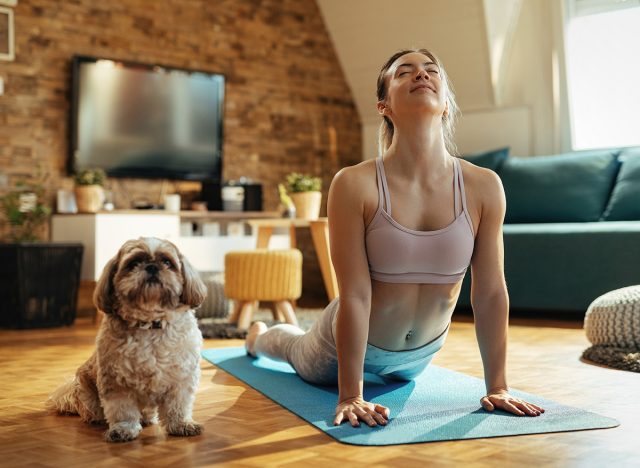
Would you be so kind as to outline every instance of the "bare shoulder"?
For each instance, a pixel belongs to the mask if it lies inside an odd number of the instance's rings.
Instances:
[[[503,186],[500,177],[493,171],[489,169],[477,166],[465,160],[459,158],[464,181],[468,210],[471,217],[474,228],[474,232],[478,233],[482,225],[487,225],[496,226],[503,223],[506,212],[506,201]]]
[[[342,168],[337,172],[332,181],[330,190],[334,195],[351,197],[365,201],[370,197],[371,193],[375,193],[376,189],[376,177],[375,160],[366,160],[355,165]]]
[[[459,158],[461,168],[464,180],[467,198],[473,198],[474,201],[479,204],[489,203],[494,204],[504,199],[504,191],[501,179],[495,172],[489,169],[477,166],[461,158]]]

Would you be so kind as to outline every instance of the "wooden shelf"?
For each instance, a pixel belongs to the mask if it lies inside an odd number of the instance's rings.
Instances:
[[[179,214],[181,219],[185,220],[216,220],[229,221],[262,218],[278,218],[279,213],[274,211],[248,211],[236,212],[214,211],[180,211]]]
[[[279,213],[275,211],[244,211],[240,212],[220,211],[198,211],[188,210],[177,212],[173,212],[165,210],[129,209],[118,209],[120,210],[100,211],[96,213],[55,213],[55,215],[63,216],[96,215],[129,215],[133,214],[142,216],[147,215],[178,215],[181,219],[192,220],[214,220],[229,221],[250,219],[263,218],[271,219],[279,217]]]

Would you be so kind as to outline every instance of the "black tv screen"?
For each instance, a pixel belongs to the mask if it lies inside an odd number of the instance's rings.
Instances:
[[[72,96],[70,162],[70,172],[91,168],[102,168],[112,177],[162,178],[192,180],[221,180],[224,86],[224,75],[87,57],[76,56],[72,66]]]

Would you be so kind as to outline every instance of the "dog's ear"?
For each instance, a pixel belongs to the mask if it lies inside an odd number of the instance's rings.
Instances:
[[[188,305],[192,308],[195,308],[201,305],[205,301],[207,290],[198,272],[193,267],[181,252],[179,256],[182,268],[183,280],[183,291],[180,299],[181,303]]]
[[[94,305],[100,310],[106,314],[115,313],[116,301],[113,282],[118,266],[120,258],[120,252],[117,253],[105,266],[94,291],[93,298]]]

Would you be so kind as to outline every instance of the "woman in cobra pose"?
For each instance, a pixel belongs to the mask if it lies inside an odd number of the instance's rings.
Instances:
[[[355,427],[362,421],[371,426],[387,424],[390,409],[363,400],[363,371],[394,379],[411,380],[424,370],[444,343],[465,272],[471,264],[471,296],[477,337],[484,368],[486,393],[479,401],[488,412],[498,408],[523,416],[538,416],[544,409],[509,395],[506,374],[507,329],[509,303],[503,268],[502,226],[506,207],[503,188],[497,174],[456,157],[451,137],[457,109],[452,91],[441,63],[428,49],[403,50],[390,57],[381,70],[377,84],[378,110],[383,119],[380,132],[381,156],[341,170],[333,180],[329,193],[328,208],[331,254],[341,296],[330,303],[308,333],[289,324],[268,328],[260,321],[251,326],[246,342],[247,352],[289,362],[303,379],[316,384],[338,384],[340,390],[333,424],[349,421]]]

